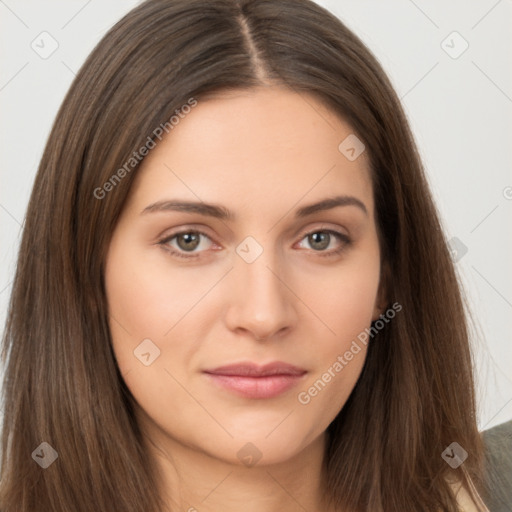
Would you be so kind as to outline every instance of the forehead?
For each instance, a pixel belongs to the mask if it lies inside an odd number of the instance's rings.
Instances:
[[[133,186],[133,196],[142,200],[155,199],[155,195],[178,192],[191,198],[232,204],[243,209],[258,202],[263,209],[272,205],[291,206],[307,196],[308,201],[334,194],[350,194],[364,199],[371,214],[373,210],[369,161],[365,150],[352,162],[340,148],[340,144],[354,136],[351,126],[311,95],[299,94],[284,88],[267,87],[255,89],[227,92],[202,100],[186,115],[182,114],[178,123],[146,157],[139,170]]]

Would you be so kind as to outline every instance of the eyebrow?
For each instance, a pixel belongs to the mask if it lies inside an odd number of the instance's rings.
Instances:
[[[213,217],[222,220],[231,221],[235,220],[236,216],[233,212],[220,205],[201,202],[177,200],[172,199],[155,202],[146,207],[141,213],[142,214],[157,212],[162,212],[175,211],[189,213],[196,213],[201,215]],[[354,196],[341,195],[325,199],[315,203],[301,207],[295,213],[295,218],[303,218],[318,212],[330,210],[336,207],[347,206],[355,206],[368,215],[368,211],[364,203]]]

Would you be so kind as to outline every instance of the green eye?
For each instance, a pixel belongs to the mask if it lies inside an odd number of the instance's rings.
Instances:
[[[307,243],[314,252],[320,252],[325,253],[325,256],[338,254],[348,246],[351,242],[350,238],[345,234],[330,230],[318,230],[306,234],[302,240],[307,240]],[[338,242],[339,247],[331,248],[331,250],[327,250],[334,240]]]
[[[187,233],[181,233],[175,236],[179,248],[185,251],[193,251],[198,247],[200,243],[200,239],[201,235],[195,232],[189,232]]]
[[[193,230],[189,230],[172,234],[159,242],[159,244],[171,252],[172,255],[185,258],[192,258],[199,257],[201,252],[209,248],[208,243],[206,247],[201,247],[203,240],[209,241],[211,246],[213,242],[211,240],[209,236],[201,232]]]

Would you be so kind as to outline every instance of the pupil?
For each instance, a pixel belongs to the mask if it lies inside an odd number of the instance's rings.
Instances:
[[[177,241],[181,249],[186,250],[192,250],[196,248],[199,244],[199,234],[195,233],[186,233],[178,236]]]

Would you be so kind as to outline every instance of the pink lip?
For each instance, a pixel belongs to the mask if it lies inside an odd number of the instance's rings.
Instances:
[[[274,362],[263,366],[259,366],[253,363],[243,363],[223,366],[210,370],[205,370],[204,373],[218,385],[245,397],[257,399],[271,398],[280,395],[298,383],[307,372],[305,370],[286,363],[278,362]]]

